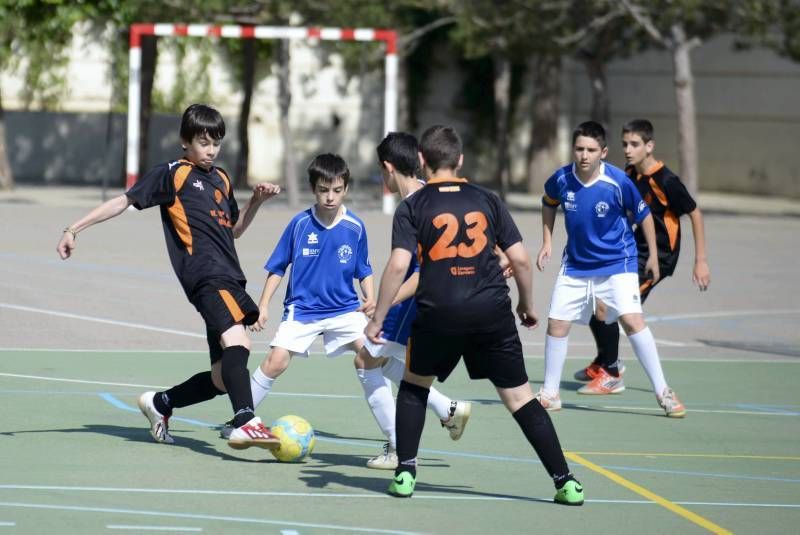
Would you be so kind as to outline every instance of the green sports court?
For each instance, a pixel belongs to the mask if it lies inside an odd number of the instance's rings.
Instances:
[[[691,284],[691,253],[684,256],[674,277],[664,282],[647,301],[646,313],[660,349],[668,381],[688,407],[686,419],[665,419],[626,341],[621,343],[627,390],[620,396],[579,396],[572,374],[593,356],[589,329],[574,325],[562,386],[563,410],[552,415],[571,467],[587,491],[584,507],[554,506],[552,483],[488,382],[470,382],[461,366],[441,388],[450,397],[473,401],[473,413],[463,438],[454,443],[431,414],[423,435],[416,493],[405,501],[385,494],[392,472],[368,470],[364,463],[381,449],[383,439],[366,405],[349,357],[296,359],[257,412],[267,422],[289,413],[307,418],[318,432],[316,450],[303,464],[282,464],[264,450],[233,451],[218,436],[217,426],[230,417],[225,397],[178,411],[170,421],[176,445],[154,444],[135,401],[143,390],[166,387],[208,366],[202,320],[180,292],[167,258],[156,211],[130,212],[81,234],[73,258],[63,263],[54,252],[61,228],[98,200],[93,189],[73,203],[33,188],[1,202],[3,232],[0,313],[0,397],[4,406],[0,447],[0,529],[4,533],[202,532],[207,533],[574,533],[792,533],[800,523],[800,400],[796,387],[800,376],[799,291],[795,258],[800,218],[708,213],[706,220],[712,280],[710,291],[701,295]],[[264,279],[260,268],[292,213],[280,204],[266,204],[237,246],[251,295],[258,297]],[[373,266],[379,274],[388,256],[390,219],[376,208],[356,210],[367,224]],[[531,385],[537,390],[543,375],[543,328],[522,333]],[[539,212],[518,210],[514,215],[532,255],[540,243]],[[253,337],[252,369],[263,356],[280,317],[281,299],[275,298],[266,331]],[[553,263],[545,273],[535,275],[536,310],[544,320],[556,269]],[[554,252],[563,246],[563,227],[557,227]],[[691,252],[691,235],[685,235],[684,252]]]

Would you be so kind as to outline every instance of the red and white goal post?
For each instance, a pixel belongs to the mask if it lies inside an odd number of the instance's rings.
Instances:
[[[385,41],[384,133],[396,130],[397,114],[397,76],[398,68],[397,45],[397,34],[394,30],[380,29],[299,27],[283,26],[259,26],[153,23],[137,23],[130,26],[129,71],[129,90],[128,101],[126,187],[131,187],[137,179],[140,171],[138,146],[141,105],[141,38],[146,35],[161,36],[183,36],[216,37],[240,39],[266,39],[360,41],[370,42]],[[382,206],[384,213],[391,214],[394,210],[394,196],[384,186]]]

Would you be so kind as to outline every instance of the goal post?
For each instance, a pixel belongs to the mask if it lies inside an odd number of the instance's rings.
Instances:
[[[138,179],[140,168],[138,147],[141,107],[141,36],[176,36],[215,37],[239,39],[268,39],[354,41],[370,42],[381,41],[385,43],[384,81],[384,133],[394,131],[397,127],[397,86],[398,64],[396,31],[387,29],[265,26],[152,23],[137,23],[130,26],[128,108],[126,162],[126,187],[130,188]],[[382,209],[385,214],[393,213],[395,204],[394,195],[383,185]]]

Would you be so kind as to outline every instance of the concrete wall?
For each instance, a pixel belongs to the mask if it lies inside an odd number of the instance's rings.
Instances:
[[[713,40],[694,50],[692,55],[697,116],[700,190],[721,191],[800,198],[800,171],[793,157],[797,152],[796,133],[800,128],[800,65],[780,57],[770,50],[733,51],[733,38],[725,36]],[[656,130],[656,155],[678,172],[676,111],[670,55],[663,51],[651,51],[626,60],[612,63],[608,69],[608,82],[611,96],[610,159],[618,164],[624,161],[619,140],[621,125],[632,118],[641,117],[651,119]],[[587,119],[591,107],[588,80],[581,66],[573,64],[566,72],[570,125]]]
[[[735,53],[730,37],[719,37],[693,51],[699,144],[700,188],[705,191],[723,191],[800,198],[800,172],[794,161],[794,133],[800,125],[800,66],[764,49]],[[22,112],[15,97],[21,80],[6,73],[0,78],[6,110],[8,143],[13,169],[19,181],[84,183],[121,182],[125,117],[104,114],[102,104],[109,101],[109,84],[101,82],[108,72],[108,59],[100,48],[78,33],[69,72],[71,83],[60,113]],[[294,98],[290,114],[300,175],[313,154],[325,151],[339,152],[349,162],[356,183],[373,186],[379,181],[373,147],[383,134],[383,76],[381,72],[346,78],[339,57],[312,43],[292,43],[291,84]],[[608,80],[611,96],[610,161],[623,162],[617,138],[622,123],[636,117],[650,118],[656,127],[657,155],[678,172],[675,102],[670,55],[663,51],[652,51],[608,66]],[[432,59],[436,64],[427,95],[421,98],[419,124],[444,122],[458,126],[469,148],[464,173],[478,179],[488,176],[493,164],[491,138],[480,139],[471,129],[469,111],[455,109],[454,101],[463,80],[453,53],[440,47]],[[251,179],[281,181],[282,142],[279,133],[276,78],[269,73],[274,66],[261,65],[250,121]],[[567,61],[563,76],[560,151],[566,161],[569,157],[569,132],[572,126],[588,118],[590,99],[589,83],[582,66]],[[241,93],[218,57],[207,75],[213,79],[211,101],[223,112],[229,130],[220,164],[230,169],[239,145],[235,128]],[[172,116],[156,116],[150,131],[149,165],[178,156],[176,136],[179,118]],[[525,153],[531,125],[525,118],[529,99],[521,98],[511,140],[513,178],[518,187],[526,184]],[[176,68],[168,45],[160,48],[156,85],[167,93]],[[190,53],[183,63],[197,61]]]

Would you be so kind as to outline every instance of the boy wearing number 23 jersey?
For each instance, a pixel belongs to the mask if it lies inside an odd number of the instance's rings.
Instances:
[[[404,376],[398,391],[396,423],[398,466],[388,492],[396,497],[410,497],[415,489],[418,447],[424,425],[426,404],[433,379],[444,381],[463,357],[470,378],[490,380],[553,479],[557,490],[554,501],[577,506],[583,503],[583,489],[570,473],[550,418],[534,396],[529,384],[507,287],[494,251],[496,244],[508,257],[520,295],[517,313],[524,325],[531,328],[537,324],[532,297],[532,266],[519,232],[508,211],[496,195],[456,175],[463,162],[461,139],[452,127],[433,126],[423,134],[420,145],[420,159],[426,174],[427,185],[399,205],[394,217],[391,255],[382,278],[376,310],[365,331],[370,342],[380,343],[382,325],[392,301],[404,279],[414,253],[419,257],[420,271],[417,293],[418,311],[412,329]]]

